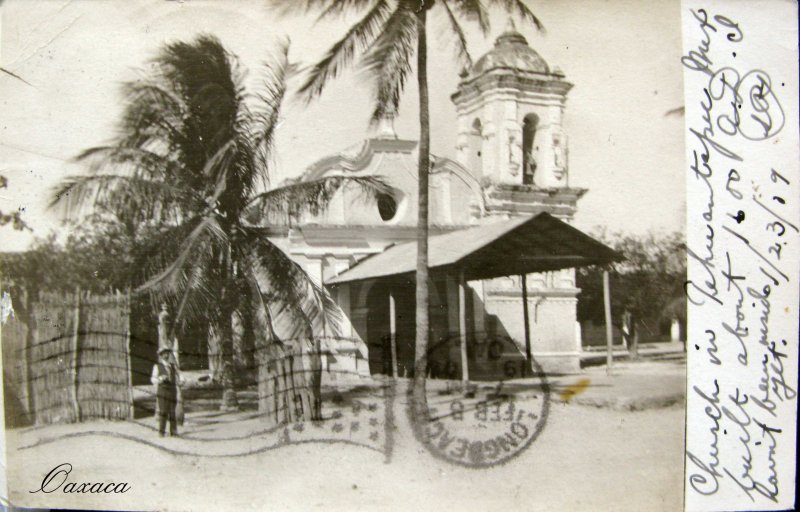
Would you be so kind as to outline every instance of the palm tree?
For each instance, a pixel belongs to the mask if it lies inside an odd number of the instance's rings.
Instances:
[[[308,342],[319,324],[338,325],[337,311],[330,297],[307,273],[268,238],[258,220],[274,221],[321,210],[340,187],[351,186],[370,193],[384,193],[387,187],[377,178],[328,177],[304,182],[294,181],[274,186],[271,168],[271,148],[286,87],[288,46],[284,45],[278,57],[266,67],[260,91],[248,94],[243,85],[243,70],[215,37],[202,34],[193,41],[165,44],[151,64],[149,73],[123,86],[127,104],[116,139],[109,145],[88,149],[76,158],[89,164],[89,174],[67,177],[54,192],[53,204],[64,203],[76,216],[82,206],[109,213],[129,225],[157,228],[141,255],[142,269],[138,290],[150,294],[155,305],[170,302],[175,310],[174,323],[179,326],[188,318],[203,318],[220,338],[224,410],[237,407],[233,375],[233,317],[274,347]],[[276,339],[276,321],[291,320],[290,339]]]
[[[418,213],[416,280],[416,324],[414,385],[416,392],[423,392],[427,366],[426,358],[429,334],[428,251],[428,177],[430,165],[430,128],[427,72],[427,13],[433,6],[440,6],[455,37],[457,56],[464,67],[472,64],[459,18],[477,23],[484,36],[489,32],[489,13],[481,0],[305,0],[279,3],[284,12],[320,9],[319,20],[357,11],[363,16],[347,31],[311,69],[300,91],[308,101],[319,96],[328,82],[337,76],[344,67],[350,65],[358,52],[362,52],[361,66],[371,74],[375,82],[375,99],[371,122],[376,123],[383,119],[393,119],[398,113],[399,102],[411,69],[415,51],[419,102],[420,138],[418,156]],[[495,6],[534,24],[537,29],[542,29],[542,24],[522,0],[486,0],[487,7]]]

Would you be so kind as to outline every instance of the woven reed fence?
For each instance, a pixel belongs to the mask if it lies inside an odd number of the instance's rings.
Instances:
[[[258,396],[259,410],[267,424],[274,425],[286,424],[292,422],[321,420],[321,399],[320,392],[322,368],[318,352],[311,347],[303,347],[302,344],[290,343],[282,346],[273,344],[268,348],[258,351]]]
[[[129,419],[133,417],[132,400],[129,365],[129,306],[127,298],[122,295],[97,297],[85,296],[80,301],[79,353],[77,379],[77,398],[80,414],[79,419],[102,418]]]
[[[99,296],[79,292],[72,295],[42,294],[32,308],[33,336],[23,353],[24,371],[17,372],[28,379],[18,388],[25,388],[24,398],[27,412],[36,424],[76,422],[92,419],[128,419],[133,417],[133,407],[129,353],[129,299],[123,294]]]
[[[16,317],[10,317],[0,328],[0,336],[2,340],[3,378],[5,419],[7,427],[14,427],[32,424],[30,413],[30,388],[24,354],[28,332],[27,325],[20,319]]]

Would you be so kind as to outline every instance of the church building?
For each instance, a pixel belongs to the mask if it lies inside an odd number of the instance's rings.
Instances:
[[[526,338],[535,361],[547,372],[578,372],[580,365],[580,340],[576,330],[576,306],[580,290],[576,288],[574,267],[580,262],[572,255],[537,249],[552,271],[511,274],[511,268],[532,268],[502,261],[507,257],[520,261],[537,245],[554,239],[568,249],[582,244],[582,251],[600,254],[606,248],[570,226],[583,190],[570,182],[568,140],[562,122],[571,85],[557,66],[553,68],[513,28],[498,37],[493,48],[464,72],[452,98],[457,114],[457,145],[454,159],[432,154],[430,175],[431,345],[438,354],[429,361],[431,377],[460,378],[464,364],[471,365],[486,355],[479,348],[481,342],[499,337],[514,340],[520,355],[524,355]],[[330,292],[343,314],[338,336],[327,341],[327,363],[330,373],[411,376],[414,358],[414,273],[417,208],[417,141],[400,139],[387,120],[372,137],[352,148],[322,159],[306,169],[304,180],[333,175],[380,175],[391,187],[391,192],[370,200],[351,187],[339,190],[324,213],[304,217],[278,241],[287,253]],[[482,254],[482,264],[459,276],[454,262],[467,262],[467,246],[473,260]],[[537,230],[550,230],[552,239],[536,239]],[[515,230],[524,223],[527,235]],[[489,243],[502,237],[504,246]],[[481,272],[496,265],[497,272]],[[555,262],[557,257],[576,265]]]

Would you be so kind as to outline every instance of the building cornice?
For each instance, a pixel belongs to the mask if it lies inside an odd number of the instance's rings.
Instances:
[[[418,231],[415,225],[374,225],[330,224],[305,224],[294,228],[290,233],[290,238],[301,238],[308,242],[323,240],[327,242],[352,242],[357,240],[374,239],[387,239],[407,241],[416,240]],[[430,236],[473,227],[468,225],[456,225],[448,226],[430,225],[429,232]]]
[[[588,190],[584,188],[541,188],[530,185],[519,185],[497,184],[486,190],[486,215],[514,215],[525,214],[532,215],[545,211],[563,219],[571,219],[577,211],[577,201]]]
[[[498,201],[524,202],[553,205],[564,204],[569,204],[573,205],[589,190],[585,188],[569,187],[562,187],[542,188],[530,185],[495,184],[486,191],[487,198],[487,202]]]
[[[554,302],[571,302],[576,299],[581,290],[575,287],[553,288],[544,288],[528,287],[527,292],[531,299],[536,298],[544,298]],[[521,289],[499,289],[497,290],[486,290],[487,296],[499,301],[522,301],[522,293]]]
[[[456,92],[451,95],[451,100],[457,105],[463,104],[474,98],[490,93],[504,92],[511,93],[517,92],[550,95],[561,98],[562,103],[573,86],[573,84],[556,76],[539,73],[528,73],[520,74],[507,69],[498,69],[469,81],[461,82]]]

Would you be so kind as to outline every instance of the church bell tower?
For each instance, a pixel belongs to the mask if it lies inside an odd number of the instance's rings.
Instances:
[[[490,208],[493,200],[498,214],[531,213],[533,207],[571,220],[576,202],[585,190],[569,188],[568,140],[562,125],[567,95],[572,86],[558,68],[551,68],[512,26],[495,40],[494,47],[463,74],[456,93],[452,95],[458,119],[457,160],[472,173],[486,189]],[[544,202],[548,205],[562,204],[553,210],[541,204],[544,191],[550,199]],[[559,195],[561,200],[553,202],[553,195]],[[519,203],[518,209],[508,202]]]

